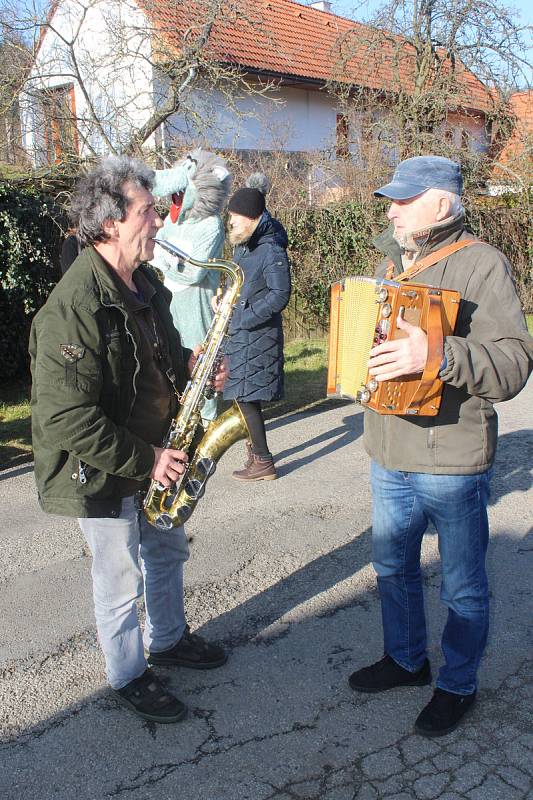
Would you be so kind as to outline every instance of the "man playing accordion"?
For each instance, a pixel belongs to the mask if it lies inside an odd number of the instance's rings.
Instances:
[[[377,270],[377,277],[415,282],[458,291],[462,298],[454,334],[444,337],[439,375],[444,384],[440,412],[435,416],[381,414],[369,408],[365,410],[365,447],[372,460],[371,477],[373,500],[373,559],[381,600],[384,637],[384,658],[351,674],[350,687],[359,692],[379,692],[401,686],[425,686],[433,681],[428,657],[420,558],[422,538],[430,521],[437,530],[442,572],[441,600],[449,611],[441,640],[444,662],[438,673],[433,697],[417,718],[414,729],[424,736],[441,736],[453,730],[476,701],[476,675],[487,640],[489,617],[488,590],[485,560],[489,532],[487,514],[490,476],[497,443],[497,415],[493,404],[513,398],[524,386],[532,369],[533,348],[507,260],[499,250],[474,238],[465,228],[461,201],[462,179],[460,166],[447,158],[424,156],[401,161],[391,182],[373,193],[391,201],[387,216],[392,225],[374,242],[387,256]],[[380,383],[423,372],[428,355],[428,339],[423,329],[398,318],[404,337],[381,342],[370,350],[369,373]],[[443,254],[420,272],[416,265],[441,249]],[[461,249],[448,246],[465,241]]]

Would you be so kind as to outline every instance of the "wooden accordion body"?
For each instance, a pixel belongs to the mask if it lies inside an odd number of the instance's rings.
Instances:
[[[332,284],[327,396],[347,397],[357,401],[381,414],[435,416],[439,411],[443,385],[438,377],[442,356],[443,337],[453,333],[459,309],[460,297],[459,292],[410,283],[404,283],[383,279],[354,276]],[[428,358],[424,372],[394,380],[378,382],[369,375],[367,366],[371,348],[387,340],[403,338],[408,334],[398,328],[396,322],[399,315],[411,324],[422,328],[428,336]]]

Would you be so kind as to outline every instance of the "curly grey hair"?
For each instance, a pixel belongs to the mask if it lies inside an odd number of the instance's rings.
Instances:
[[[152,169],[139,160],[124,156],[109,156],[79,182],[71,201],[69,215],[77,230],[77,237],[83,245],[90,245],[109,238],[102,228],[106,220],[124,220],[128,207],[128,201],[124,189],[126,183],[151,191],[153,186],[155,174]]]

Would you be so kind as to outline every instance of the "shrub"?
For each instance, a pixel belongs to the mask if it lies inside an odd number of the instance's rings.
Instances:
[[[0,380],[10,379],[22,376],[26,372],[27,358],[27,349],[26,345],[28,332],[27,316],[24,312],[24,299],[22,291],[18,289],[7,289],[0,285]]]
[[[476,205],[467,209],[467,225],[481,239],[501,250],[509,259],[519,295],[526,313],[533,313],[533,222],[528,202],[522,206],[516,206],[517,196],[513,195],[494,206]]]
[[[343,205],[324,208],[292,211],[280,214],[280,219],[288,231],[294,290],[303,299],[308,311],[320,321],[327,320],[329,313],[329,297],[331,283],[347,275],[371,275],[380,257],[371,244],[371,240],[379,230],[382,222],[382,204],[376,203],[368,207],[356,201]]]
[[[52,196],[69,195],[74,180],[69,176],[38,190],[30,183],[5,182],[0,189],[0,380],[27,376],[27,340],[32,317],[44,302],[60,276],[58,261],[63,229],[67,227],[64,211]],[[351,274],[372,274],[381,256],[372,245],[372,238],[385,227],[386,202],[357,200],[321,208],[270,209],[287,228],[295,292],[286,319],[286,336],[323,334],[328,326],[330,286],[332,282]],[[496,198],[470,197],[467,207],[467,223],[475,234],[503,251],[509,258],[520,295],[526,312],[533,313],[533,223],[530,211],[531,197],[519,194]]]
[[[354,202],[320,209],[308,209],[285,212],[281,210],[278,215],[288,231],[296,305],[305,307],[302,314],[312,317],[322,327],[327,326],[329,314],[329,297],[331,283],[347,275],[372,274],[381,257],[380,253],[371,245],[373,237],[385,227],[384,203],[373,203]],[[477,236],[501,250],[509,259],[520,296],[526,313],[533,313],[533,226],[527,198],[523,198],[521,206],[516,196],[501,198],[491,204],[469,205],[467,209],[467,225]]]
[[[31,187],[5,182],[0,187],[0,339],[2,343],[0,350],[0,378],[4,380],[27,376],[27,342],[32,317],[43,304],[59,277],[58,257],[62,233],[58,223],[63,217],[62,211],[52,200]]]

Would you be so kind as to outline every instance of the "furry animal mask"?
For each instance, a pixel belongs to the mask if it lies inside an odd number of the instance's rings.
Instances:
[[[156,174],[153,194],[159,197],[171,195],[173,201],[170,212],[172,222],[183,222],[187,219],[201,219],[220,214],[231,189],[232,178],[223,159],[215,154],[198,148],[176,163],[170,170],[156,170]]]

